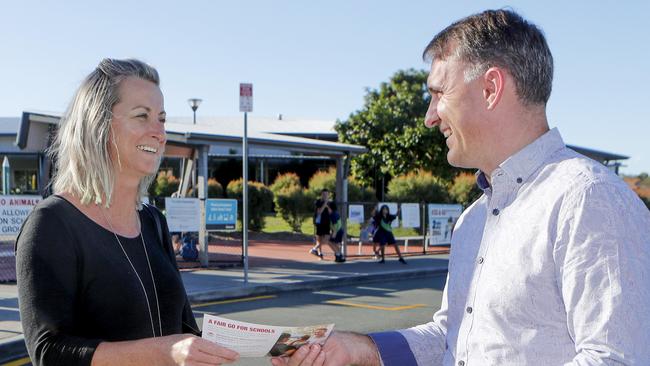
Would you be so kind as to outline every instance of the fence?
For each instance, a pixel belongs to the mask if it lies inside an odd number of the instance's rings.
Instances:
[[[14,245],[15,237],[11,236],[0,236],[0,283],[7,282],[11,282],[16,281],[16,269],[15,264],[16,264],[14,252]]]
[[[348,218],[346,224],[347,241],[344,249],[347,257],[365,256],[374,255],[373,237],[369,230],[372,218],[383,204],[388,205],[390,214],[395,215],[399,208],[401,213],[392,223],[393,233],[396,239],[396,244],[402,246],[402,252],[409,254],[430,254],[447,252],[450,244],[451,233],[463,207],[458,205],[419,203],[373,202],[338,202],[339,211],[348,213]]]
[[[236,232],[224,230],[208,230],[208,258],[209,266],[226,266],[243,264],[243,248],[241,236],[241,232]],[[200,267],[199,261],[186,260],[179,255],[176,258],[179,268],[191,268]],[[150,202],[162,211],[165,212],[165,197],[153,197]],[[178,251],[178,246],[174,249]],[[177,234],[181,233],[172,233],[172,235]]]

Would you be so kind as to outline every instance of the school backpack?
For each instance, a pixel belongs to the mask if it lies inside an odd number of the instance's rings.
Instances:
[[[185,236],[180,250],[180,254],[183,259],[187,261],[197,261],[199,253],[196,247],[196,243],[195,239],[190,236]]]

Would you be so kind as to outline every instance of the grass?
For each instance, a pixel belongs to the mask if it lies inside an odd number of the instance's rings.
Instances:
[[[267,215],[265,218],[265,225],[263,232],[269,233],[286,232],[292,232],[291,228],[280,216],[272,215]],[[395,236],[413,236],[422,235],[418,228],[402,228],[401,227],[392,229]],[[306,235],[314,235],[314,227],[311,217],[302,222],[301,232]],[[360,234],[360,224],[349,223],[347,231],[348,236],[358,237]]]

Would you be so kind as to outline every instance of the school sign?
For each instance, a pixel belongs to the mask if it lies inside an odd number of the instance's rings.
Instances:
[[[37,195],[0,195],[0,236],[17,236],[24,221],[34,208],[42,199],[42,197]]]

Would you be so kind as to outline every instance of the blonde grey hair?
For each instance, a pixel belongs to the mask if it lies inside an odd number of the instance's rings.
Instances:
[[[80,199],[82,204],[103,204],[108,208],[111,203],[116,173],[109,151],[109,137],[111,133],[112,107],[119,102],[119,84],[128,77],[136,77],[159,85],[159,74],[154,68],[141,61],[133,59],[120,60],[107,58],[101,61],[95,70],[90,73],[83,81],[76,92],[67,110],[61,120],[59,128],[49,153],[56,163],[52,184],[54,193],[69,193]],[[155,174],[144,178],[140,182],[136,206],[141,209],[140,197],[147,193],[147,189],[155,177]]]
[[[552,91],[553,67],[553,58],[542,30],[513,11],[505,9],[489,10],[459,20],[444,29],[432,39],[423,52],[423,59],[428,60],[458,59],[469,64],[463,76],[466,82],[474,80],[491,67],[496,66],[507,69],[513,77],[519,99],[527,105],[546,105]]]

